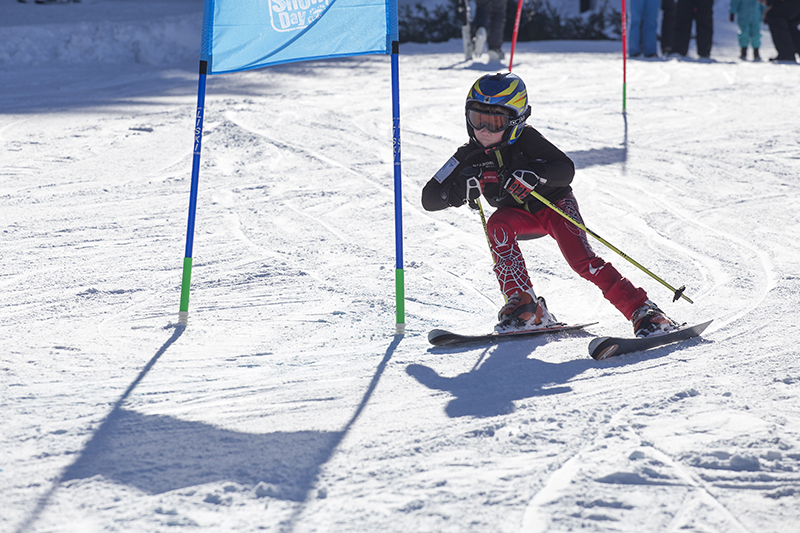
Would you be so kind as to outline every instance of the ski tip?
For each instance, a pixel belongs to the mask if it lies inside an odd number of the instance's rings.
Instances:
[[[694,327],[698,335],[702,333],[713,321],[713,319],[706,322],[700,324]]]

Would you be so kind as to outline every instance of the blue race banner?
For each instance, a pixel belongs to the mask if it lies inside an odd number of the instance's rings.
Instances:
[[[372,54],[391,54],[391,43],[398,40],[397,0],[205,0],[201,52],[201,60],[207,62],[209,75],[246,70],[284,63],[327,58]]]

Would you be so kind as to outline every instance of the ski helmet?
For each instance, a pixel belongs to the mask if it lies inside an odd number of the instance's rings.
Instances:
[[[471,88],[467,96],[465,107],[465,114],[467,118],[467,127],[470,137],[474,139],[474,130],[469,118],[469,111],[476,104],[481,104],[501,107],[509,116],[508,124],[502,141],[509,145],[514,143],[522,133],[526,120],[530,115],[530,108],[528,104],[526,87],[522,79],[514,73],[507,73],[487,74],[478,79]]]

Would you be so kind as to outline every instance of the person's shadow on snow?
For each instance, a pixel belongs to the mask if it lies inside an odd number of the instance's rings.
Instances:
[[[497,345],[486,361],[467,372],[453,377],[440,376],[433,368],[418,364],[410,364],[405,371],[420,383],[431,389],[448,392],[454,396],[444,409],[450,417],[472,416],[477,417],[488,417],[512,413],[515,409],[514,401],[540,396],[569,392],[571,387],[564,385],[572,378],[593,366],[591,359],[578,359],[557,363],[546,362],[529,357],[537,347],[537,343],[510,343]]]

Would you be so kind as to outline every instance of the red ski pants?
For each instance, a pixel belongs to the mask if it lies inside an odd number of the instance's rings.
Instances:
[[[532,214],[522,208],[512,207],[500,207],[487,221],[489,240],[495,264],[494,269],[502,291],[507,297],[518,292],[532,289],[531,281],[517,239],[531,239],[550,234],[556,241],[562,254],[572,269],[582,277],[600,288],[605,298],[629,320],[634,311],[643,305],[648,298],[644,290],[636,287],[619,273],[612,265],[595,254],[588,242],[586,233],[548,207]],[[574,220],[583,224],[574,195],[570,194],[553,203]]]

